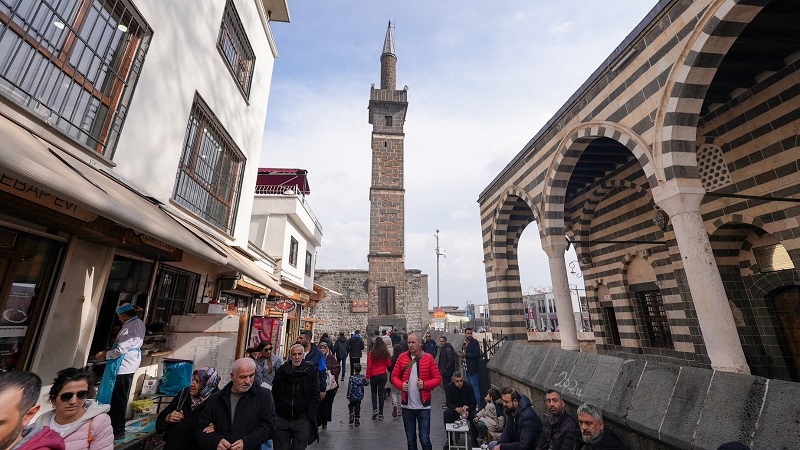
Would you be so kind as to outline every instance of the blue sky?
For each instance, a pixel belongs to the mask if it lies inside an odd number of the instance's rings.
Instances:
[[[478,195],[656,4],[656,0],[502,0],[496,1],[406,0],[401,2],[378,0],[289,0],[291,23],[272,23],[272,29],[280,55],[275,64],[260,167],[300,167],[308,170],[312,194],[307,198],[324,231],[323,244],[318,251],[317,268],[366,268],[369,236],[370,134],[367,111],[370,83],[380,84],[379,61],[388,20],[394,22],[398,88],[409,85],[409,107],[405,127],[406,267],[422,269],[429,277],[431,307],[436,305],[435,229],[440,229],[440,244],[448,257],[440,259],[441,305],[486,303],[486,292]],[[522,288],[524,292],[551,285],[547,259],[533,224],[523,233],[519,250]],[[580,284],[581,280],[570,276],[570,282]]]

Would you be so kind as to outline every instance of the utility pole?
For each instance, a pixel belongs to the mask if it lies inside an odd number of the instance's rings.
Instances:
[[[440,306],[440,286],[439,263],[439,257],[442,256],[447,257],[444,253],[444,249],[440,249],[439,244],[439,230],[437,229],[435,234],[436,240],[436,249],[435,247],[436,255],[436,275],[437,297],[437,302],[436,307],[439,308]]]

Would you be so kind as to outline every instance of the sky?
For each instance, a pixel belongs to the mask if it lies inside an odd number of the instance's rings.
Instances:
[[[366,269],[369,238],[369,195],[371,160],[371,131],[367,111],[371,83],[380,84],[380,57],[389,19],[393,22],[397,63],[397,88],[408,86],[408,111],[405,126],[405,204],[406,268],[420,269],[429,275],[429,307],[437,306],[436,231],[445,256],[439,258],[440,305],[487,304],[478,196],[656,4],[657,0],[499,0],[495,1],[415,0],[288,0],[291,22],[270,24],[280,57],[275,62],[260,167],[306,168],[312,193],[306,198],[324,231],[322,245],[317,251],[317,269]],[[522,291],[530,294],[552,286],[547,257],[540,245],[535,224],[530,224],[521,237],[518,253]],[[583,288],[582,279],[570,274],[569,282]],[[567,263],[577,259],[571,251],[566,258]]]

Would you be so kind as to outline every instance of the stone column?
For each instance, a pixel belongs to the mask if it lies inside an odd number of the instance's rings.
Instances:
[[[743,373],[750,373],[749,367],[746,361],[722,280],[720,276],[699,208],[706,191],[701,187],[678,186],[675,182],[671,181],[652,190],[655,203],[669,215],[671,221],[702,335],[713,369],[730,372]]]
[[[565,236],[546,236],[542,242],[542,247],[548,256],[551,280],[555,298],[556,310],[559,323],[561,346],[563,350],[579,351],[580,349],[574,317],[566,268],[565,253],[568,246]]]

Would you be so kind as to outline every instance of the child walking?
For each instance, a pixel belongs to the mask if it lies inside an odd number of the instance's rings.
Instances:
[[[352,365],[352,372],[348,382],[347,394],[346,396],[349,401],[348,407],[349,413],[349,426],[360,426],[360,420],[361,402],[364,396],[364,387],[369,385],[370,381],[366,379],[364,375],[361,374],[361,366],[358,362]]]

